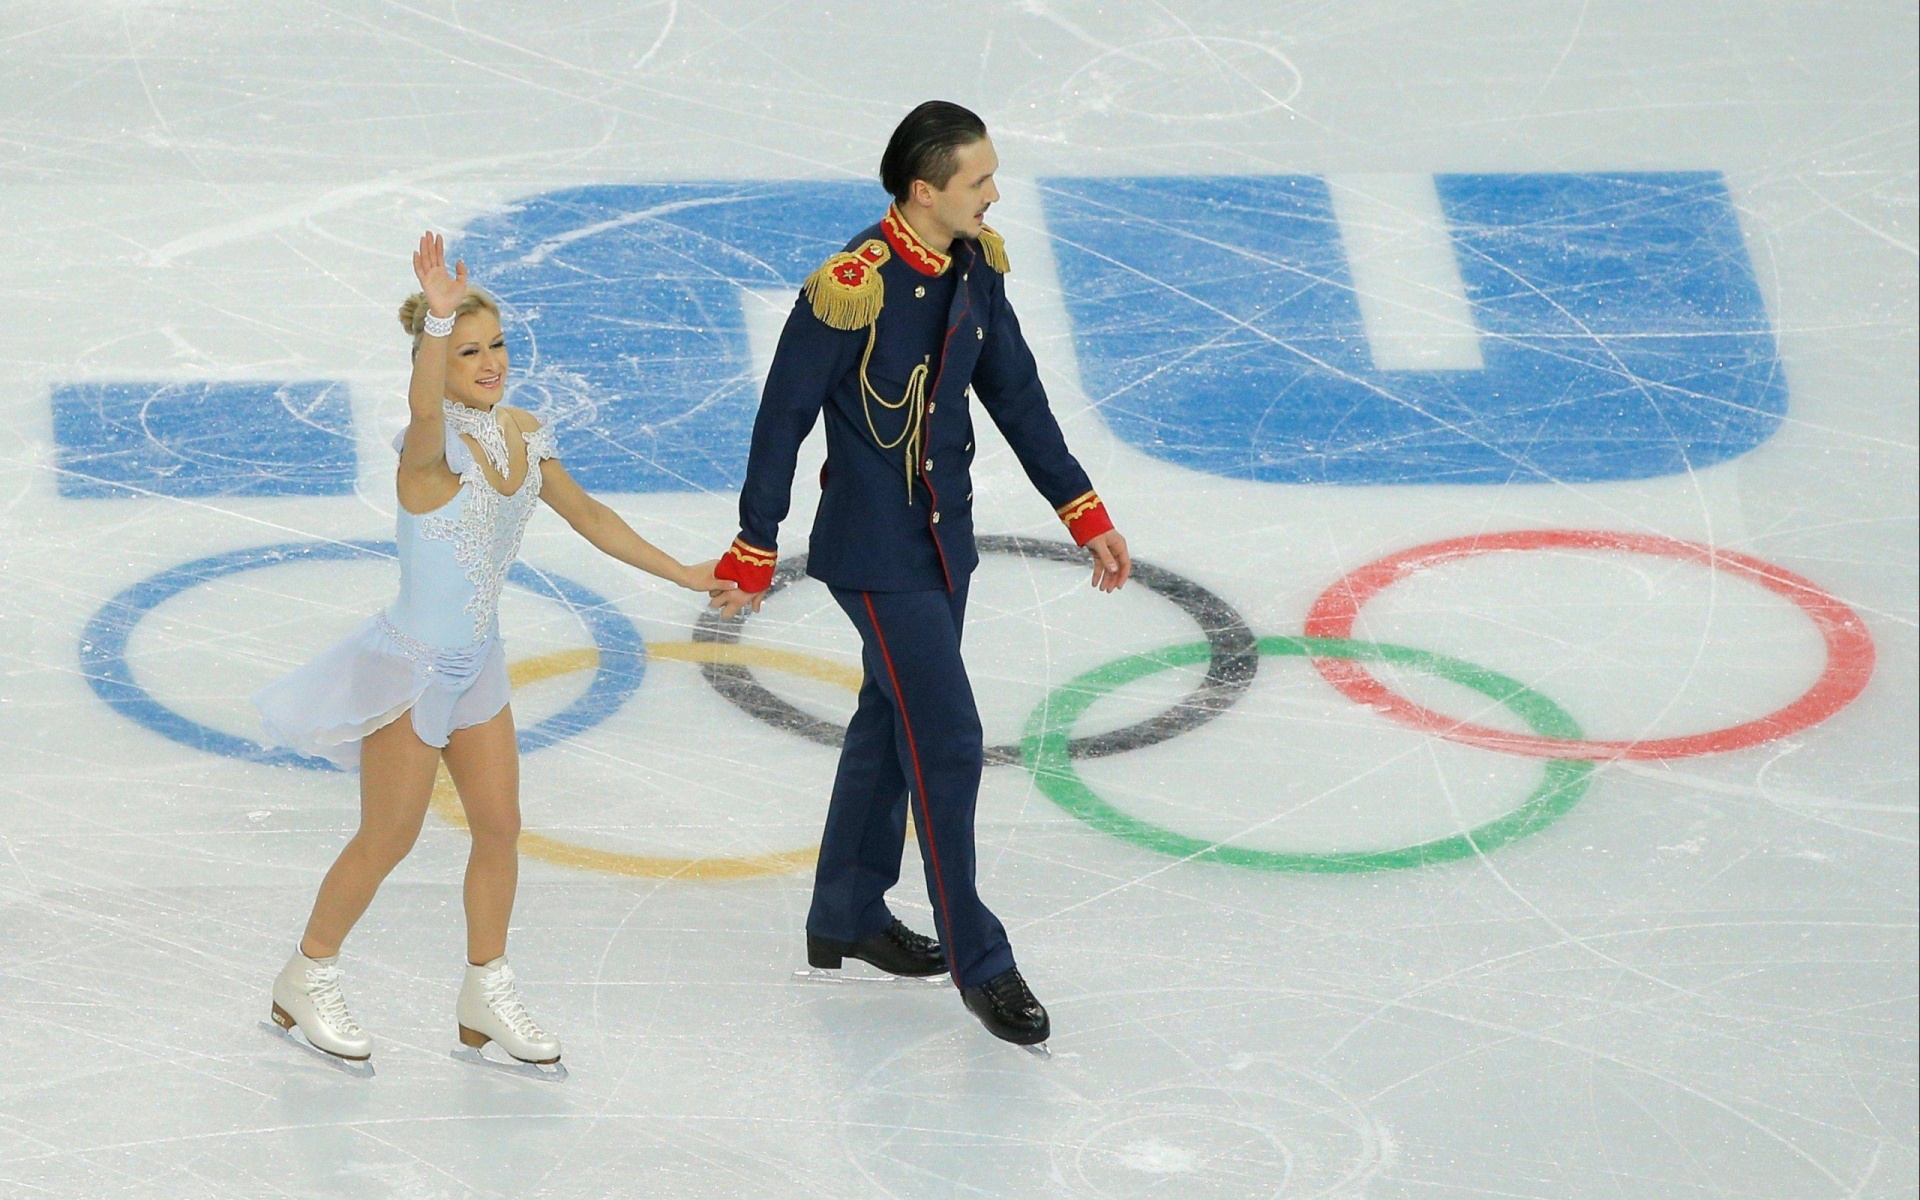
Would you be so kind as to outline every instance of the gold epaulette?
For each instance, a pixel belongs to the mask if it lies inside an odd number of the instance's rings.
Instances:
[[[1003,275],[1011,271],[1003,237],[983,223],[978,240],[980,244],[983,258],[990,267]]]
[[[817,318],[831,327],[848,331],[866,328],[876,322],[884,304],[884,288],[879,269],[892,255],[883,239],[870,239],[854,250],[835,254],[805,280],[803,289]]]

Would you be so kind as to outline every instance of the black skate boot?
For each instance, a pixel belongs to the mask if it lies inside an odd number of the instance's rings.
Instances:
[[[1045,1042],[1050,1034],[1050,1021],[1046,1010],[1031,992],[1017,968],[1011,968],[980,985],[963,989],[963,1002],[994,1036],[1017,1045],[1032,1047]]]
[[[927,977],[941,974],[947,971],[947,961],[940,944],[913,931],[896,918],[890,925],[855,942],[846,942],[807,934],[808,963],[816,969],[839,969],[844,958],[855,958],[896,976]]]

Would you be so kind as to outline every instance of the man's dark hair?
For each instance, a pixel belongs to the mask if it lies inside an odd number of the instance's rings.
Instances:
[[[897,126],[881,159],[879,171],[882,184],[897,201],[906,202],[915,179],[924,179],[937,189],[945,188],[957,169],[957,150],[987,136],[984,121],[968,109],[946,101],[932,100],[918,105]]]

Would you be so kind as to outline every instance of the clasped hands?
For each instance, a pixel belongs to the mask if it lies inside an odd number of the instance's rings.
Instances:
[[[1090,540],[1085,546],[1093,560],[1092,586],[1100,591],[1110,593],[1122,587],[1131,575],[1132,563],[1125,539],[1117,530],[1110,530]],[[720,610],[723,619],[734,619],[744,611],[759,613],[767,591],[748,592],[738,587],[723,589],[709,589],[709,606]]]
[[[709,606],[721,610],[722,619],[732,619],[748,608],[755,613],[759,612],[766,595],[766,591],[754,592],[747,592],[737,587],[723,590],[712,590],[708,593],[710,597]]]

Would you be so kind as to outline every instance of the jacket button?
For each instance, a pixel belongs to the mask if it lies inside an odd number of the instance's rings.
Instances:
[[[916,286],[914,294],[916,298],[924,298],[926,294],[926,290],[924,286]]]
[[[941,519],[941,515],[937,510],[931,514],[931,523],[937,525]]]
[[[927,405],[926,411],[930,416],[935,410],[936,406],[934,402],[929,401]]]
[[[984,340],[984,333],[982,327],[976,327],[976,340]]]
[[[934,470],[934,460],[931,458],[927,458],[924,463],[924,468],[928,473]]]

